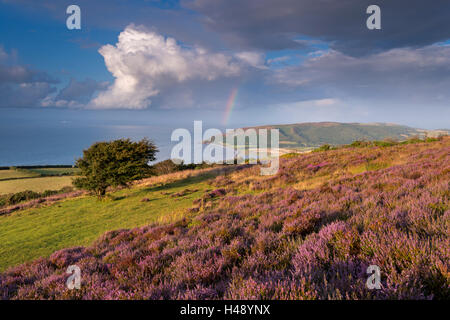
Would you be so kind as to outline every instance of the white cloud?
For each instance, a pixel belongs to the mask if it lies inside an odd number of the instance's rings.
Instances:
[[[235,54],[236,57],[251,66],[256,68],[263,69],[267,69],[267,67],[265,64],[265,59],[263,54],[257,52],[253,52],[248,51],[244,52],[240,52]]]
[[[177,43],[175,39],[165,37],[153,31],[140,27],[129,25],[124,31],[120,33],[118,42],[115,46],[111,45],[106,45],[100,48],[99,52],[104,58],[106,66],[115,78],[114,83],[92,100],[89,106],[93,108],[118,108],[141,109],[148,107],[151,103],[151,99],[165,89],[183,83],[196,80],[211,81],[223,77],[230,77],[240,75],[242,64],[231,57],[221,53],[212,53],[198,47],[192,48]]]

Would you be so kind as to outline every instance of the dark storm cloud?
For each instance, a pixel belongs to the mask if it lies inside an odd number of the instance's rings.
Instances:
[[[0,85],[9,83],[12,84],[30,83],[37,82],[53,83],[58,83],[58,81],[43,71],[35,70],[27,66],[19,64],[16,51],[6,52],[4,48],[0,44]]]
[[[334,97],[344,98],[349,97],[369,100],[388,101],[392,103],[420,103],[424,106],[429,107],[436,104],[449,106],[450,98],[450,45],[443,46],[434,45],[421,48],[399,48],[364,57],[352,57],[333,50],[308,60],[301,65],[284,68],[276,71],[271,80],[278,84],[285,85],[295,88],[302,88],[307,91],[318,90]]]
[[[92,97],[95,92],[106,88],[108,84],[107,82],[99,82],[92,79],[86,79],[83,81],[78,81],[75,79],[71,79],[68,85],[59,92],[55,100],[76,101],[81,103],[85,103],[89,101]]]
[[[15,53],[7,53],[0,45],[0,107],[31,107],[38,106],[41,100],[45,98],[49,94],[55,91],[53,85],[59,82],[45,72],[32,69],[30,67],[18,64],[16,60]]]
[[[56,91],[56,89],[49,84],[44,82],[37,82],[33,83],[13,84],[0,84],[0,107],[35,107],[39,106],[40,102],[48,95]]]
[[[22,65],[18,62],[17,53],[13,51],[9,54],[0,45],[0,107],[38,107],[42,106],[51,107],[79,107],[90,100],[95,92],[106,88],[108,82],[100,82],[90,79],[79,81],[72,79],[67,86],[62,89],[58,92],[54,85],[60,82],[45,72],[33,69],[27,65]]]
[[[16,65],[10,66],[0,64],[0,84],[7,83],[17,83],[15,84],[24,83],[39,82],[54,83],[59,82],[44,72],[33,70],[25,66]]]
[[[198,20],[198,14],[190,10],[171,3],[167,4],[163,1],[121,0],[79,0],[75,1],[67,0],[0,0],[2,2],[16,6],[22,10],[31,12],[37,17],[59,21],[63,27],[67,18],[66,9],[69,5],[76,4],[81,8],[81,31],[96,29],[121,31],[131,23],[138,25],[143,25],[174,37],[179,40],[211,48],[223,46],[214,32],[208,32]],[[87,35],[83,38],[77,37],[68,40],[79,44],[81,48],[95,48],[101,45]]]
[[[295,37],[309,37],[316,38],[329,42],[332,48],[339,50],[348,54],[359,55],[406,46],[419,47],[446,40],[450,38],[450,0],[437,0],[431,1],[419,0],[281,0],[186,0],[182,4],[205,15],[204,23],[222,34],[224,38],[234,45],[266,50],[293,48],[298,47],[299,43],[295,41]],[[366,12],[367,6],[377,4],[381,9],[382,30],[367,30],[366,21],[369,16]]]

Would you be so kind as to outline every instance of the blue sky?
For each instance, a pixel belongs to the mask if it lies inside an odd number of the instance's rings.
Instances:
[[[94,108],[97,117],[114,117],[118,111],[126,110],[127,122],[139,122],[142,118],[166,122],[177,117],[202,120],[229,126],[317,121],[394,122],[424,128],[450,128],[450,5],[448,1],[437,0],[433,8],[424,0],[402,1],[380,1],[382,30],[368,30],[365,23],[368,16],[365,11],[370,1],[354,0],[330,2],[307,0],[244,0],[128,1],[124,0],[96,1],[0,0],[0,114],[17,110],[24,113],[33,108],[33,117],[40,117],[38,110],[65,109],[82,116]],[[67,30],[65,9],[72,3],[81,7],[81,30]],[[231,93],[238,90],[229,122],[223,123],[225,109]]]
[[[116,41],[118,32],[113,30],[108,30],[84,28],[80,30],[68,30],[64,23],[46,15],[45,12],[34,13],[33,11],[25,9],[21,6],[1,3],[0,8],[0,28],[8,32],[2,32],[1,42],[6,51],[17,50],[20,62],[45,71],[64,81],[71,77],[82,79],[87,77],[97,80],[112,80],[112,77],[105,68],[101,57],[97,52],[99,44]],[[64,11],[61,16],[65,17]]]

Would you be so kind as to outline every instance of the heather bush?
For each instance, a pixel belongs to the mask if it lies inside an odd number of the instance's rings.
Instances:
[[[117,230],[106,233],[89,247],[65,249],[54,253],[50,257],[12,268],[0,275],[0,297],[6,299],[330,299],[448,299],[450,295],[449,191],[450,171],[450,138],[443,138],[435,142],[414,144],[397,144],[388,147],[372,145],[331,150],[282,159],[279,172],[276,176],[260,178],[249,185],[254,168],[248,167],[226,177],[213,181],[221,186],[205,195],[197,202],[215,203],[176,223],[165,225],[154,225],[128,230]],[[82,272],[82,289],[72,291],[65,288],[66,269],[69,264],[77,264]],[[369,290],[366,286],[368,265],[378,265],[381,270],[381,290]],[[368,162],[385,164],[380,167],[354,174],[348,169]],[[304,188],[297,182],[318,179],[325,175],[329,178],[315,187]],[[245,190],[239,194],[229,193],[231,189]]]

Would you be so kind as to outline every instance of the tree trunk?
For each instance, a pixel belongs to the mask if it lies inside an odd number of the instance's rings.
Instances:
[[[97,191],[96,191],[98,199],[102,199],[105,196],[106,192],[106,188],[100,188],[102,189],[97,189]]]

